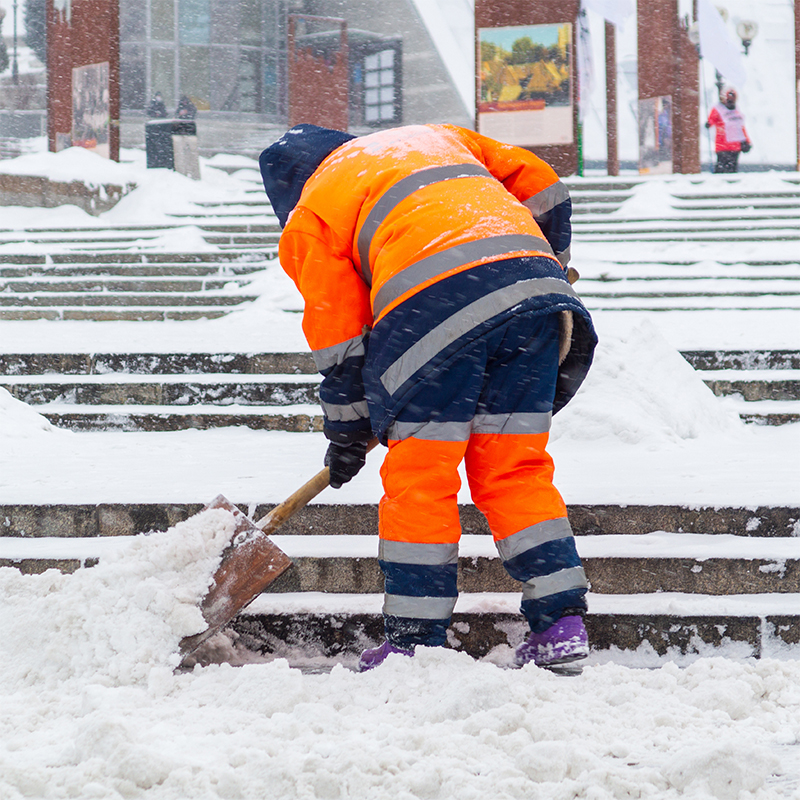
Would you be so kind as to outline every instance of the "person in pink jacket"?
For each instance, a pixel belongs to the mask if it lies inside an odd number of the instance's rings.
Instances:
[[[738,169],[738,158],[740,152],[749,152],[751,144],[744,125],[744,115],[736,106],[737,92],[731,87],[721,90],[720,97],[720,102],[713,107],[706,123],[706,128],[715,127],[716,131],[715,149],[717,158],[715,173],[736,173]]]

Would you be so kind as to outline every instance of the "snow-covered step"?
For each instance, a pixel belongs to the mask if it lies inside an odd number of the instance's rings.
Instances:
[[[102,322],[113,321],[177,321],[207,319],[215,319],[226,315],[233,308],[215,305],[190,308],[166,307],[161,308],[143,307],[89,307],[77,308],[66,306],[59,307],[13,308],[0,308],[0,321],[33,321],[38,320],[61,321],[98,321]]]
[[[733,535],[760,540],[791,538],[800,541],[800,506],[755,506],[751,507],[611,504],[576,505],[570,503],[568,510],[571,526],[578,537],[604,535],[633,536],[666,530],[713,535]],[[167,529],[198,512],[212,497],[201,497],[192,503],[166,502],[143,502],[84,504],[45,503],[0,505],[0,547],[10,547],[13,537],[33,548],[33,540],[56,537],[56,543],[67,543],[69,539],[100,537],[104,542],[116,537]],[[359,536],[374,540],[378,529],[378,504],[311,503],[284,524],[280,534],[299,536],[338,535]],[[464,534],[489,537],[490,533],[484,516],[470,503],[459,507],[460,520]],[[234,493],[229,498],[254,520],[266,515],[274,505],[239,503]],[[120,447],[117,439],[110,447]]]
[[[719,534],[655,533],[639,535],[594,535],[578,537],[577,544],[592,591],[598,594],[645,594],[673,592],[715,595],[773,593],[777,594],[800,593],[800,539],[796,537],[780,539]],[[293,566],[269,587],[269,593],[316,592],[358,594],[383,592],[383,578],[377,559],[377,538],[358,535],[303,535],[277,534],[271,538],[293,560]],[[460,592],[518,592],[521,585],[505,572],[490,536],[467,534],[461,537],[458,586]],[[39,540],[18,539],[8,543],[8,537],[0,537],[0,565],[11,566],[18,563],[24,571],[39,570],[42,562],[68,562],[74,569],[91,557],[82,549],[81,555],[69,557],[60,551],[58,541],[48,554],[46,544]],[[26,556],[25,551],[30,540],[37,555]]]
[[[726,400],[729,406],[735,410],[744,421],[757,424],[772,425],[782,425],[800,422],[800,400],[791,401],[770,400],[752,401],[740,400],[733,397]]]
[[[22,295],[68,293],[94,294],[100,292],[113,294],[122,293],[150,294],[159,293],[180,294],[240,289],[247,284],[247,277],[227,276],[219,277],[218,275],[196,278],[177,278],[172,275],[145,277],[136,276],[128,277],[99,275],[95,273],[93,276],[54,276],[50,275],[20,278],[0,278],[0,292]]]
[[[92,353],[0,353],[0,374],[7,376],[28,376],[49,374],[50,379],[57,379],[55,375],[109,375],[113,373],[144,375],[183,375],[203,373],[249,375],[263,374],[308,375],[319,376],[310,353],[274,352],[270,353],[224,352],[175,352],[153,353],[127,352],[96,352]]]
[[[227,277],[246,276],[265,268],[269,262],[262,260],[251,260],[250,262],[232,261],[223,261],[219,263],[184,263],[168,264],[116,263],[94,264],[68,263],[46,264],[0,265],[0,279],[46,279],[82,278],[99,276],[103,277],[146,278],[207,277],[217,277],[221,279]]]
[[[791,370],[800,370],[800,350],[779,350],[743,349],[741,350],[684,350],[681,355],[696,369],[702,371],[732,370],[736,375],[738,370],[747,371],[754,370],[759,371],[776,370],[780,371]]]
[[[213,405],[197,403],[190,405],[89,405],[53,403],[37,406],[37,411],[58,427],[79,431],[131,431],[142,432],[153,431],[205,430],[224,427],[245,427],[255,430],[298,432],[322,431],[323,418],[318,404],[268,405]]]
[[[673,593],[600,595],[590,591],[586,623],[593,655],[613,649],[617,661],[621,651],[638,650],[640,660],[645,649],[657,656],[728,654],[737,657],[766,657],[800,641],[800,594],[757,594],[725,596]],[[285,594],[262,594],[234,620],[232,627],[251,648],[265,652],[285,652],[293,646],[320,656],[357,655],[364,647],[383,640],[382,595],[289,593]],[[448,635],[449,644],[481,658],[497,647],[515,647],[528,632],[519,612],[519,593],[484,593],[460,594]]]
[[[45,410],[48,404],[100,405],[115,404],[128,406],[145,405],[171,406],[202,405],[227,406],[234,405],[283,406],[317,403],[319,380],[316,376],[295,376],[271,374],[242,376],[234,373],[191,375],[121,375],[117,374],[53,376],[0,376],[0,387],[7,389],[17,399]]]
[[[640,243],[707,242],[719,244],[722,238],[730,244],[741,243],[780,242],[797,241],[800,237],[800,230],[797,226],[777,228],[768,230],[758,227],[754,229],[745,227],[738,231],[734,230],[722,232],[709,229],[693,231],[677,226],[665,228],[661,230],[620,232],[616,231],[602,232],[587,232],[576,229],[575,234],[584,244],[636,242]]]
[[[739,395],[744,401],[800,401],[800,369],[766,370],[747,370],[719,369],[699,372],[701,379],[719,396]]]
[[[5,308],[78,307],[118,307],[122,306],[149,307],[173,307],[192,306],[235,305],[256,300],[258,295],[239,294],[234,291],[224,291],[214,290],[191,295],[180,291],[166,291],[153,293],[106,291],[86,291],[74,294],[65,294],[58,292],[8,292],[0,293],[0,307]]]
[[[682,278],[671,276],[611,279],[607,277],[594,278],[582,276],[580,280],[579,292],[582,297],[622,298],[631,297],[651,298],[720,297],[761,297],[770,296],[783,297],[800,295],[800,276],[793,278],[746,279],[726,277]]]
[[[639,296],[633,293],[629,296],[608,297],[600,293],[596,294],[589,290],[579,292],[589,311],[606,310],[646,312],[737,310],[800,310],[800,292],[786,295],[773,295],[767,292],[753,296],[744,296],[735,294],[712,296],[698,296],[692,293],[677,297],[647,296]]]

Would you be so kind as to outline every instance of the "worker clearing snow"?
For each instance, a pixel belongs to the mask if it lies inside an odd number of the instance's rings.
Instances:
[[[473,501],[486,517],[507,572],[523,584],[522,609],[532,633],[516,650],[515,663],[551,666],[587,657],[588,645],[584,624],[587,584],[562,497],[552,483],[553,462],[546,450],[552,415],[571,399],[588,372],[597,340],[590,316],[568,279],[571,204],[567,190],[551,167],[532,153],[451,125],[414,125],[358,136],[306,124],[294,127],[262,153],[260,161],[265,188],[282,228],[279,261],[305,298],[303,328],[322,378],[320,396],[329,446],[325,459],[334,489],[353,478],[364,464],[367,442],[375,435],[389,448],[382,469],[379,559],[385,578],[384,618],[386,642],[361,654],[360,670],[372,669],[392,653],[413,654],[416,645],[443,646],[457,595],[459,463],[465,466]]]

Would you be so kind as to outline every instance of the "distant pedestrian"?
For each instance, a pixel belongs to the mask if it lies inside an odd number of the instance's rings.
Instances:
[[[147,113],[149,118],[165,118],[168,116],[168,112],[162,96],[160,92],[156,92],[149,105]]]
[[[737,95],[735,89],[729,87],[720,92],[720,102],[713,107],[706,123],[706,128],[715,127],[716,131],[715,147],[717,159],[715,173],[736,173],[738,169],[738,159],[740,151],[746,153],[751,149],[751,144],[744,125],[744,114],[736,107]]]
[[[197,108],[187,95],[185,94],[181,96],[177,107],[175,116],[179,119],[187,119],[192,120],[196,118]]]

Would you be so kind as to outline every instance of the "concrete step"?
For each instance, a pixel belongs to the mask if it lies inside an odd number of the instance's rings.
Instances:
[[[723,239],[731,244],[735,243],[786,242],[800,240],[800,230],[797,226],[787,227],[765,230],[760,227],[749,230],[723,232],[715,231],[697,231],[665,228],[648,232],[634,231],[627,233],[614,231],[605,233],[584,231],[576,229],[573,235],[580,236],[581,244],[611,243],[623,243],[627,242],[644,243],[705,242],[718,243]]]
[[[751,370],[741,371],[730,369],[700,372],[700,376],[717,396],[739,395],[744,401],[800,401],[800,370]]]
[[[760,552],[765,555],[748,557],[693,555],[691,544],[682,545],[679,539],[709,538],[702,534],[647,534],[642,537],[626,537],[626,545],[636,550],[637,539],[652,537],[669,538],[674,555],[609,555],[604,553],[604,547],[617,547],[601,541],[609,537],[582,537],[577,545],[591,589],[598,594],[646,594],[669,592],[722,596],[730,594],[800,594],[800,542],[791,540],[779,541],[780,547],[764,547],[765,543],[744,539],[754,554]],[[267,593],[322,592],[328,594],[370,594],[383,592],[383,577],[377,558],[377,541],[373,537],[329,536],[298,537],[276,535],[270,538],[292,559],[293,566],[268,587]],[[522,585],[507,574],[488,536],[475,537],[466,535],[460,541],[458,591],[465,593],[518,593]],[[92,558],[20,557],[18,547],[7,548],[4,540],[2,550],[17,552],[16,556],[0,558],[0,566],[15,566],[28,574],[51,568],[57,562],[61,571],[72,572]],[[730,539],[743,537],[715,536],[727,540],[718,546],[731,546]],[[708,548],[703,542],[698,552],[705,553]],[[741,550],[742,544],[731,545]]]
[[[682,355],[695,369],[704,371],[727,370],[800,370],[800,351],[794,350],[767,350],[749,349],[747,350],[705,350],[683,351]]]
[[[171,275],[150,278],[95,275],[91,276],[61,277],[44,276],[33,278],[12,278],[0,279],[0,292],[24,295],[36,295],[62,293],[96,294],[100,292],[107,293],[132,293],[141,294],[164,293],[176,294],[181,293],[217,292],[233,287],[237,289],[248,284],[247,278],[232,276],[219,277],[183,278],[179,279]]]
[[[140,264],[145,265],[160,264],[216,264],[242,260],[242,255],[231,252],[168,252],[156,251],[143,253],[137,250],[111,250],[105,249],[100,252],[60,252],[44,254],[35,254],[0,252],[0,264],[13,265],[77,265]],[[252,254],[248,254],[245,260],[253,260]]]
[[[7,376],[38,375],[53,373],[68,375],[106,375],[110,373],[122,373],[134,375],[183,375],[195,373],[209,373],[242,375],[249,374],[317,374],[311,353],[94,353],[10,354],[0,353],[0,373]]]
[[[38,406],[46,404],[148,406],[244,405],[249,406],[284,406],[319,403],[319,380],[315,375],[299,379],[295,376],[261,375],[242,376],[227,374],[210,374],[189,377],[181,375],[128,376],[126,381],[115,375],[72,376],[0,377],[0,386],[25,403]]]
[[[737,412],[742,420],[748,423],[774,426],[794,423],[800,421],[800,401],[779,401],[775,400],[751,401],[738,400],[733,398],[727,401],[732,408]]]
[[[637,651],[638,664],[648,653],[655,657],[708,655],[724,648],[738,658],[770,656],[800,642],[800,615],[787,613],[786,606],[800,607],[800,596],[784,595],[777,604],[772,596],[751,595],[746,598],[726,598],[673,594],[604,596],[590,593],[586,625],[592,653]],[[231,624],[245,646],[265,654],[287,655],[296,647],[304,656],[355,657],[365,648],[384,641],[380,596],[339,595],[335,597],[305,594],[262,595],[243,611]],[[518,610],[519,594],[460,595],[448,634],[448,645],[481,659],[496,648],[515,648],[529,633]]]
[[[591,584],[587,625],[593,650],[635,650],[645,643],[662,656],[671,650],[690,655],[725,646],[739,647],[738,655],[757,656],[768,654],[768,648],[800,643],[800,615],[786,610],[799,607],[797,555],[800,544],[795,538],[771,543],[738,537],[681,534],[656,534],[662,545],[674,550],[682,539],[690,542],[678,557],[644,558],[636,550],[652,536],[592,537],[577,540]],[[315,649],[326,656],[353,653],[382,639],[381,601],[382,583],[375,555],[375,537],[275,536],[276,543],[295,560],[293,566],[234,620],[233,627],[251,648],[271,652],[294,646]],[[520,584],[507,578],[497,559],[487,556],[488,537],[464,536],[461,551],[469,551],[460,561],[460,594],[449,633],[449,643],[479,658],[500,645],[515,647],[526,635],[526,627],[518,611]],[[0,537],[0,563],[33,575],[50,568],[69,572],[92,565],[122,539],[53,540],[9,539]],[[735,548],[734,558],[708,558],[712,550],[729,550]],[[618,556],[617,538],[623,538],[630,557]],[[652,586],[685,586],[684,591],[652,590]],[[362,585],[367,591],[341,591],[351,585]],[[300,555],[311,546],[315,548],[316,556]],[[697,540],[717,540],[711,549]],[[737,558],[766,552],[767,558]],[[304,592],[304,582],[317,587]],[[705,586],[712,592],[697,591]]]
[[[8,308],[0,308],[0,321],[32,321],[37,320],[62,321],[187,321],[203,319],[213,319],[225,316],[233,308],[216,305],[192,308],[134,308],[94,307],[74,308],[70,307]]]
[[[184,430],[205,430],[222,427],[245,427],[256,430],[295,432],[322,432],[323,418],[318,404],[300,404],[279,406],[227,404],[221,405],[196,404],[189,406],[165,405],[87,405],[52,403],[35,407],[37,411],[58,427],[76,431],[161,432]]]
[[[223,306],[238,305],[258,299],[258,295],[247,295],[210,291],[195,295],[179,291],[154,293],[130,292],[121,293],[108,291],[88,292],[69,294],[44,292],[28,293],[8,293],[0,294],[0,307],[6,308],[13,307],[29,308],[54,307],[117,307],[132,306],[147,308],[168,306],[174,308],[185,306]]]
[[[52,539],[65,548],[80,548],[80,540],[88,540],[82,557],[97,557],[96,547],[109,546],[115,537],[167,529],[197,513],[214,498],[207,497],[192,503],[11,504],[0,505],[0,546],[10,547],[13,543],[32,548],[36,539]],[[748,508],[730,506],[632,505],[597,504],[568,506],[571,526],[578,537],[604,535],[639,536],[656,531],[680,531],[687,534],[730,535],[764,542],[790,540],[800,542],[800,506],[760,506]],[[378,504],[334,504],[314,503],[302,509],[281,527],[281,533],[294,536],[341,535],[374,537],[378,529]],[[461,525],[464,534],[488,537],[490,533],[485,518],[471,503],[458,506]],[[275,505],[242,503],[231,497],[232,501],[253,519],[260,519],[272,510]],[[60,550],[59,557],[80,558],[72,551]],[[42,545],[53,549],[54,543]]]
[[[232,262],[201,264],[159,264],[155,265],[141,264],[45,264],[0,266],[0,279],[61,279],[94,277],[149,278],[203,277],[232,278],[239,276],[247,276],[262,270],[267,266],[267,262],[259,260],[246,263]]]

